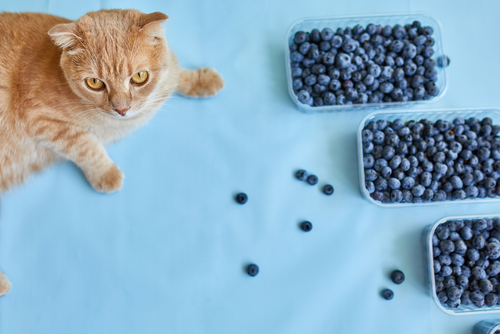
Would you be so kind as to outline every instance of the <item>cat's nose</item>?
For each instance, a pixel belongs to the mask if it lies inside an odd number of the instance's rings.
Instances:
[[[115,111],[122,116],[125,116],[126,112],[130,109],[130,106],[122,108],[114,108]]]

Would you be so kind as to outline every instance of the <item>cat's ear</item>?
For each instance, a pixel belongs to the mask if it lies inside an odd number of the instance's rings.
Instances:
[[[160,12],[154,12],[152,13],[143,15],[139,20],[138,24],[139,30],[142,30],[148,26],[157,23],[157,24],[161,23],[165,21],[169,18],[167,15]]]
[[[146,34],[156,40],[164,37],[164,28],[160,24],[168,19],[167,15],[160,12],[153,12],[155,13],[146,14],[142,16],[139,20],[138,25],[139,31]]]
[[[48,32],[49,35],[57,46],[64,48],[72,46],[78,42],[78,38],[76,34],[77,28],[74,23],[69,23],[67,24],[58,24],[51,28]]]

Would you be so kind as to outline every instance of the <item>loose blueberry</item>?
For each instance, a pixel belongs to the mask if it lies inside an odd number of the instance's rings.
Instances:
[[[308,176],[306,171],[304,170],[298,170],[295,174],[295,176],[297,179],[301,181],[305,181],[307,177]]]
[[[300,224],[300,226],[301,230],[305,232],[308,232],[312,230],[312,225],[309,221],[305,221]]]
[[[393,299],[394,295],[393,291],[389,289],[384,289],[381,294],[384,299],[389,300]]]
[[[241,204],[245,204],[247,202],[248,198],[246,194],[244,193],[240,193],[236,195],[235,199],[237,203]]]
[[[259,272],[259,267],[255,264],[251,264],[247,266],[247,271],[248,275],[252,276],[252,277],[256,276]]]
[[[403,272],[399,270],[394,270],[391,274],[391,280],[396,284],[401,284],[405,279]]]
[[[307,176],[306,181],[308,184],[312,185],[316,185],[318,183],[318,179],[316,175],[310,174],[312,175]]]
[[[323,187],[323,193],[327,195],[332,195],[334,191],[334,188],[330,185],[328,184]]]

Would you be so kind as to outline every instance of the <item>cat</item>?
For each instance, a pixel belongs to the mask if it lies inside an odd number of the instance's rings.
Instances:
[[[70,160],[80,168],[93,188],[101,193],[111,193],[122,189],[124,175],[107,154],[104,146],[125,136],[146,123],[174,91],[189,97],[208,97],[216,94],[225,86],[222,77],[212,68],[189,70],[180,68],[174,54],[168,46],[161,23],[167,20],[168,16],[159,12],[145,14],[137,10],[102,10],[88,13],[75,21],[47,14],[35,13],[0,13],[0,72],[2,76],[0,83],[0,194],[23,182],[29,175],[57,162]],[[10,289],[10,283],[0,272],[0,296]]]

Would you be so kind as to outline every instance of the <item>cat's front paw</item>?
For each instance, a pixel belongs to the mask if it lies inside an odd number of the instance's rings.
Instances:
[[[181,74],[180,81],[181,93],[186,96],[193,97],[208,97],[216,95],[224,86],[224,82],[221,76],[212,68],[199,68],[193,71],[185,71]]]
[[[119,169],[117,165],[113,163],[110,167],[106,169],[103,173],[94,175],[88,179],[92,186],[96,191],[106,193],[110,193],[121,190],[123,183],[124,176],[123,172]]]
[[[10,282],[4,274],[0,273],[0,296],[4,296],[5,295],[9,292],[11,288],[11,284]]]

